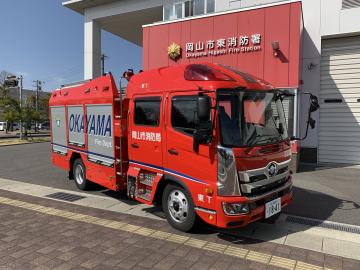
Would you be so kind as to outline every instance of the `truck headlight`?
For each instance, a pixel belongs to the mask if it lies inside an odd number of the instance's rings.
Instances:
[[[249,208],[248,204],[233,203],[229,203],[223,202],[222,204],[224,213],[227,215],[236,215],[245,214],[249,213]]]

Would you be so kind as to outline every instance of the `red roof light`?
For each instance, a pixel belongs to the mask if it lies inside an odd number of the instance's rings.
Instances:
[[[192,81],[234,81],[234,79],[233,78],[218,70],[212,67],[206,65],[200,64],[192,64],[187,66],[185,70],[184,75],[185,80]]]

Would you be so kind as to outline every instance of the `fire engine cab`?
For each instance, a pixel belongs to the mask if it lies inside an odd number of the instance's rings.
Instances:
[[[282,104],[283,94],[268,83],[252,76],[226,66],[206,63],[166,67],[140,73],[133,76],[127,76],[129,81],[124,94],[118,90],[111,74],[78,84],[65,86],[53,92],[50,101],[51,125],[52,163],[67,171],[78,187],[83,190],[93,182],[115,191],[125,190],[128,197],[146,204],[161,203],[169,224],[181,231],[190,231],[199,218],[212,225],[223,228],[241,227],[257,220],[276,217],[292,199],[292,183],[290,171],[291,146]],[[313,96],[309,116],[317,107],[317,99]]]

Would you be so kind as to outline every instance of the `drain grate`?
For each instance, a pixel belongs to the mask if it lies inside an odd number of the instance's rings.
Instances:
[[[74,202],[84,198],[86,198],[86,197],[73,194],[61,192],[57,192],[57,193],[50,194],[45,196],[46,197],[70,202]]]
[[[314,219],[295,216],[287,216],[286,221],[303,225],[315,226],[323,228],[331,229],[340,231],[353,233],[358,234],[360,234],[360,227],[346,224],[344,224],[333,222],[318,220]]]

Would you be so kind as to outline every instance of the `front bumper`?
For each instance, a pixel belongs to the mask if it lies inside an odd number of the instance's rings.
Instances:
[[[292,186],[291,175],[287,182],[283,185],[275,189],[260,195],[251,197],[240,196],[238,197],[232,197],[218,196],[216,204],[216,226],[222,228],[233,228],[246,226],[248,224],[261,219],[265,219],[265,203],[277,198],[281,198],[281,208],[282,208],[289,204],[292,200]],[[226,215],[223,210],[222,205],[224,202],[229,203],[234,203],[249,204],[249,213],[233,216]]]

